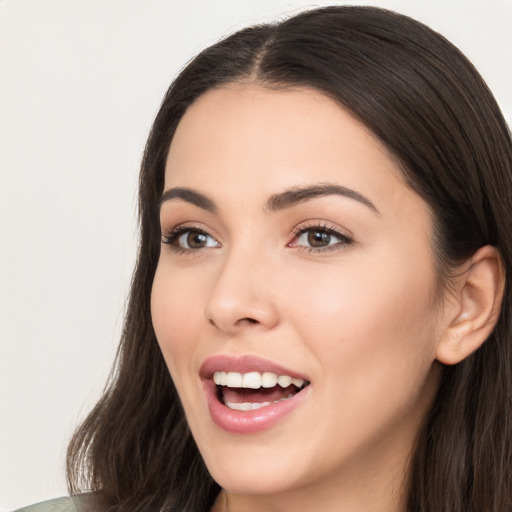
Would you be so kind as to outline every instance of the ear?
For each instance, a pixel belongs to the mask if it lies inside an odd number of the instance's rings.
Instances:
[[[505,274],[503,262],[498,250],[494,247],[488,245],[479,249],[463,266],[468,266],[466,271],[455,279],[454,284],[455,288],[453,296],[447,299],[447,327],[439,342],[436,355],[439,362],[449,365],[453,365],[460,362],[480,347],[490,335],[497,322],[501,309],[505,283]]]

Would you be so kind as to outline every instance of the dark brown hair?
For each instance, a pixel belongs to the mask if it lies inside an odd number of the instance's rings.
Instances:
[[[115,511],[206,511],[212,504],[220,489],[208,473],[188,429],[180,403],[153,331],[150,308],[150,294],[160,249],[158,202],[163,190],[165,161],[173,135],[186,109],[203,93],[228,83],[246,81],[272,88],[311,87],[329,96],[362,121],[395,156],[409,185],[430,205],[435,217],[436,233],[434,243],[443,281],[449,280],[449,271],[485,244],[497,246],[502,256],[507,277],[512,275],[512,146],[510,135],[497,104],[479,74],[458,49],[434,31],[405,16],[377,8],[338,6],[307,11],[282,22],[243,29],[203,51],[182,71],[166,93],[147,142],[140,177],[140,245],[117,363],[103,397],[74,435],[68,452],[68,475],[72,494],[87,488],[97,492],[97,508]],[[510,286],[506,286],[501,315],[491,336],[480,349],[458,365],[445,367],[435,403],[419,435],[406,496],[408,510],[416,512],[512,512],[512,347]]]

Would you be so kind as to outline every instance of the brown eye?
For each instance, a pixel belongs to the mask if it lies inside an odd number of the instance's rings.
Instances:
[[[208,237],[204,233],[194,232],[191,231],[186,234],[186,244],[187,248],[194,249],[199,249],[207,246]]]
[[[188,229],[183,231],[183,232],[174,238],[173,244],[183,249],[188,250],[197,250],[205,248],[214,247],[219,247],[219,243],[211,236],[205,232],[200,231],[192,229]]]
[[[340,232],[334,228],[329,227],[325,227],[318,225],[320,226],[305,227],[296,231],[296,237],[291,245],[294,247],[300,247],[309,251],[319,253],[327,251],[341,250],[352,244],[353,242],[352,238]]]
[[[307,238],[308,244],[312,247],[322,247],[330,245],[331,239],[331,234],[327,232],[318,230],[312,230],[307,233]]]
[[[220,244],[210,235],[206,232],[196,229],[184,229],[179,228],[169,234],[164,234],[161,241],[177,251],[189,251],[200,250],[206,248],[213,248],[220,247]]]

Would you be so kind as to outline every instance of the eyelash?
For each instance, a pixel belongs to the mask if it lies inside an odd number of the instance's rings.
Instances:
[[[322,253],[339,250],[352,244],[354,240],[334,227],[325,223],[317,223],[311,224],[305,223],[298,226],[292,231],[294,238],[287,246],[290,247],[295,247],[310,254],[318,253]],[[208,238],[215,240],[208,232],[197,227],[178,225],[166,233],[162,233],[162,243],[168,245],[175,254],[188,254],[201,252],[213,246],[208,246],[197,248],[185,248],[178,245],[180,237],[188,233],[203,235]],[[321,247],[314,247],[302,245],[297,245],[296,242],[301,236],[309,232],[315,231],[336,237],[340,242]]]
[[[206,231],[197,227],[178,225],[170,230],[169,232],[162,234],[162,243],[170,246],[171,250],[177,254],[185,254],[196,253],[211,247],[196,248],[196,249],[181,247],[178,243],[181,236],[188,233],[192,233],[206,236],[207,237],[213,239],[213,237]]]
[[[313,224],[305,223],[298,226],[292,231],[295,236],[293,241],[287,246],[296,247],[310,254],[313,253],[322,253],[339,250],[353,244],[353,239],[333,226],[326,223],[317,223],[319,222]],[[340,242],[318,248],[301,245],[294,245],[294,242],[300,238],[303,235],[309,232],[313,232],[315,231],[325,233],[338,239]]]

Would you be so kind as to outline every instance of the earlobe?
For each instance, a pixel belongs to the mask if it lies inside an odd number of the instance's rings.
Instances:
[[[480,347],[490,335],[496,324],[500,314],[505,284],[505,272],[501,256],[495,247],[487,245],[479,249],[466,263],[467,269],[460,277],[456,279],[454,296],[450,299],[452,316],[447,318],[447,327],[439,342],[437,349],[437,360],[448,365],[453,365],[460,362]]]

